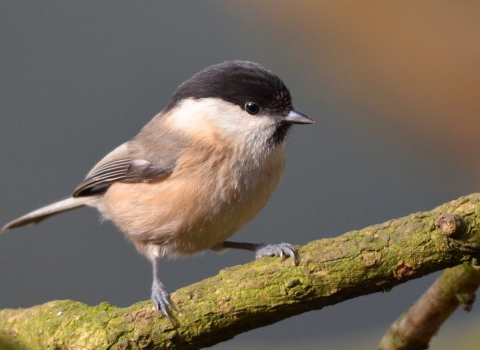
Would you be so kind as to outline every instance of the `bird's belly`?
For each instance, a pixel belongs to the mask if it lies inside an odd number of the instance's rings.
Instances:
[[[266,203],[277,186],[283,171],[283,162],[273,162],[273,168],[269,167],[268,171],[259,171],[252,181],[229,181],[219,184],[218,178],[206,182],[190,177],[171,176],[154,183],[114,183],[104,195],[102,211],[106,218],[111,219],[135,245],[138,250],[148,256],[161,256],[165,255],[173,257],[189,255],[208,249],[224,241],[254,217]]]

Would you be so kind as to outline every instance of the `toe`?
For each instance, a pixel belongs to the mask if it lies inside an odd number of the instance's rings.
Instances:
[[[295,265],[299,265],[299,261],[296,249],[290,244],[286,243],[279,243],[281,244],[269,245],[261,244],[256,251],[256,258],[258,259],[264,256],[279,256],[283,260],[286,256],[290,257],[294,261]]]
[[[175,310],[175,306],[171,300],[170,296],[165,287],[161,282],[154,281],[152,288],[152,296],[151,294],[152,301],[156,309],[161,311],[163,315],[167,317],[173,323],[171,312],[172,309]]]

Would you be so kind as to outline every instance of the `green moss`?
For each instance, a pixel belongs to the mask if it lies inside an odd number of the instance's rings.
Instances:
[[[12,335],[16,342],[31,349],[65,349],[72,348],[95,349],[132,349],[175,348],[196,349],[229,339],[243,331],[267,325],[303,312],[333,304],[358,296],[391,289],[393,286],[441,269],[477,259],[480,251],[480,205],[478,193],[445,204],[429,212],[422,212],[356,231],[349,232],[339,237],[315,241],[299,248],[301,264],[293,267],[291,259],[264,258],[246,265],[231,267],[220,271],[218,275],[179,290],[171,295],[179,311],[173,314],[178,325],[172,325],[170,321],[153,309],[149,301],[141,302],[126,308],[118,308],[107,303],[91,306],[69,300],[52,302],[26,309],[0,311],[0,330]],[[435,220],[441,213],[454,213],[461,216],[465,224],[464,232],[454,238],[445,236],[434,225]]]

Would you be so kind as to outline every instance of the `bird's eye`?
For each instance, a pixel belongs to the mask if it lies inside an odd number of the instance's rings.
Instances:
[[[253,102],[247,102],[244,107],[247,112],[252,115],[258,114],[260,110],[260,106],[257,104]]]

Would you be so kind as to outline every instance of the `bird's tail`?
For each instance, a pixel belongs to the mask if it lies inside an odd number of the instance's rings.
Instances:
[[[99,201],[100,196],[89,196],[87,197],[70,197],[56,202],[31,212],[17,219],[10,222],[3,227],[2,230],[3,231],[22,226],[31,224],[35,224],[53,215],[63,212],[67,211],[86,205],[94,205]]]

